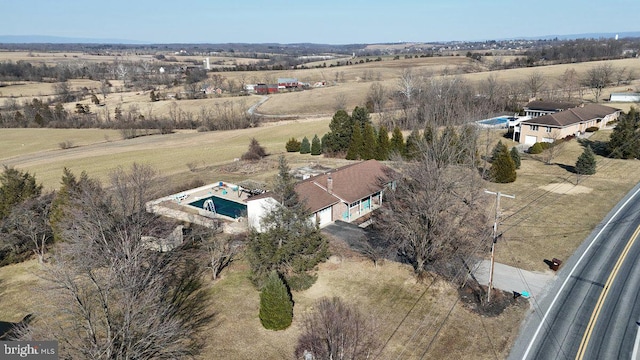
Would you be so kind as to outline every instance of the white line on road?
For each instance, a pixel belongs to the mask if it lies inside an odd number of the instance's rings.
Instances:
[[[585,250],[569,273],[547,309],[523,356],[523,360],[527,359],[528,355],[532,348],[549,314],[569,280],[572,276],[574,272],[595,242],[607,227],[636,195],[640,192],[640,188],[638,188],[631,197],[629,197],[607,222],[597,234]],[[637,358],[632,360],[638,360]]]
[[[631,357],[631,360],[640,360],[639,354],[638,353],[640,345],[640,321],[638,321],[637,324],[639,325],[635,341],[635,343]]]

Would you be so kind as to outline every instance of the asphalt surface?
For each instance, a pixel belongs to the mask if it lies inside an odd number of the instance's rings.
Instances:
[[[532,302],[533,311],[528,317],[508,359],[638,359],[640,336],[640,242],[640,216],[640,184],[638,184],[604,219],[567,262],[563,265],[545,297]]]
[[[527,292],[532,300],[542,296],[546,293],[550,283],[554,280],[555,274],[550,270],[547,272],[536,272],[528,271],[499,263],[494,263],[493,288],[511,292],[515,291],[521,293]],[[490,265],[490,260],[481,260],[474,268],[473,273],[477,281],[482,285],[488,285],[489,281]]]

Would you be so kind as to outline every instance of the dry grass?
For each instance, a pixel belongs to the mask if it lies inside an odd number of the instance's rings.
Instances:
[[[577,141],[573,140],[567,143],[552,165],[547,165],[531,156],[524,156],[516,182],[509,184],[492,184],[488,185],[491,190],[516,195],[515,199],[504,199],[501,203],[503,214],[500,230],[504,235],[496,253],[497,261],[530,270],[544,271],[547,267],[542,260],[554,258],[567,259],[590,232],[625,194],[640,181],[640,162],[636,160],[621,160],[605,158],[597,155],[598,169],[596,174],[583,178],[576,189],[577,176],[566,169],[574,165],[583,148]],[[601,131],[594,134],[589,140],[607,141],[610,131]]]

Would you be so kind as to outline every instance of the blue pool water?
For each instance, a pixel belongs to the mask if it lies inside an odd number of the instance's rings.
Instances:
[[[233,218],[237,218],[242,216],[246,216],[247,210],[247,206],[244,204],[222,198],[215,196],[211,196],[206,198],[205,198],[189,203],[189,205],[211,211],[211,203],[213,203],[216,213]]]
[[[513,117],[506,116],[503,116],[499,117],[483,120],[478,121],[479,124],[488,125],[505,125],[510,120],[515,120],[515,118]]]

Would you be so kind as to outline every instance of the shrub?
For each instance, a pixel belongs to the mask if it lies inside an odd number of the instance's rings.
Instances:
[[[596,160],[595,155],[593,151],[590,146],[587,146],[577,160],[575,167],[576,173],[580,175],[592,175],[596,173]]]
[[[496,155],[496,157],[492,163],[490,170],[491,181],[498,183],[508,183],[516,181],[516,169],[515,164],[506,146],[503,145],[500,150]]]
[[[265,284],[260,294],[260,303],[259,318],[264,328],[272,330],[282,330],[288,328],[291,324],[293,316],[293,304],[290,293],[277,272],[272,271],[267,279]]]
[[[299,152],[301,147],[301,142],[294,138],[292,138],[286,143],[285,147],[287,152]]]
[[[73,142],[70,140],[66,140],[62,142],[61,142],[58,144],[60,149],[68,149],[73,147]]]
[[[252,138],[249,147],[248,151],[241,156],[242,161],[243,160],[259,160],[264,157],[267,156],[266,150],[261,146],[255,138]]]
[[[589,132],[595,132],[599,130],[599,127],[595,126],[590,126],[592,127],[589,127],[584,131]]]
[[[536,143],[531,146],[528,151],[531,154],[539,154],[543,152],[545,148],[544,149],[543,143],[536,142]]]

